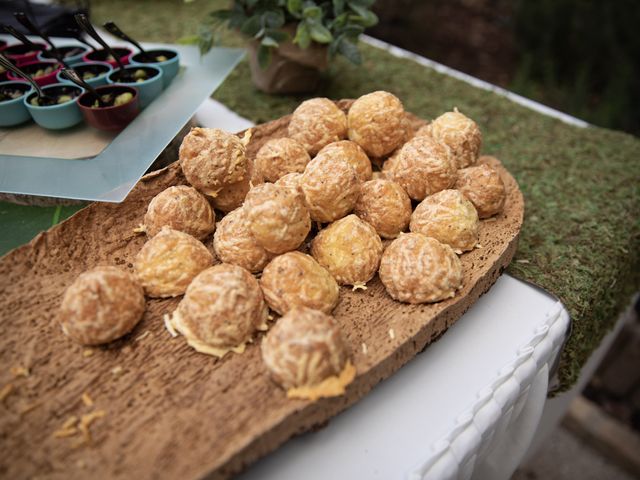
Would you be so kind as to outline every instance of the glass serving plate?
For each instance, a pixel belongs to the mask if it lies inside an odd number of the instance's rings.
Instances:
[[[181,70],[172,82],[135,120],[119,133],[102,132],[83,124],[64,131],[48,131],[30,122],[20,126],[0,129],[0,192],[106,202],[121,202],[158,156],[193,115],[201,104],[223,81],[243,57],[244,51],[240,49],[214,48],[202,58],[196,47],[153,43],[144,43],[146,48],[169,48],[177,50],[181,57]],[[60,38],[53,41],[60,46],[76,42]],[[0,35],[0,38],[11,41],[11,37]]]

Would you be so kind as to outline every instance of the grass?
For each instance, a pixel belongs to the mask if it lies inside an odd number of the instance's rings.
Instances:
[[[379,89],[390,90],[401,98],[407,109],[428,119],[455,107],[476,120],[484,132],[484,152],[497,155],[516,177],[525,196],[526,213],[518,253],[508,272],[515,276],[539,285],[560,298],[572,315],[573,329],[563,354],[560,371],[561,389],[567,389],[575,382],[583,364],[615,322],[618,313],[640,284],[640,141],[633,136],[600,128],[580,129],[539,114],[501,98],[372,47],[361,45],[365,64],[358,68],[341,59],[334,62],[318,95],[333,98],[352,98]],[[172,41],[195,32],[202,13],[228,2],[198,0],[188,4],[177,1],[93,1],[94,21],[115,20],[123,29],[149,41]],[[295,96],[270,96],[257,91],[251,84],[248,65],[244,61],[213,96],[241,115],[259,123],[290,113],[303,98]],[[239,45],[242,41],[236,34],[224,33],[221,38],[225,45]]]

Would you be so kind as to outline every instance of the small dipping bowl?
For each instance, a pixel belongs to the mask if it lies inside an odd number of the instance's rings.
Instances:
[[[148,61],[144,54],[138,53],[133,55],[130,60],[130,64],[135,65],[154,65],[160,67],[163,72],[163,88],[166,88],[177,74],[179,70],[180,62],[180,57],[178,51],[167,49],[155,49],[153,50],[147,50],[148,55],[156,60],[153,61]],[[167,60],[158,60],[157,57],[165,57]]]
[[[107,84],[107,77],[113,70],[112,66],[106,62],[84,62],[76,64],[72,67],[82,79],[92,87],[102,86]],[[70,81],[62,76],[62,72],[58,72],[57,79],[59,83],[66,83],[73,84]],[[95,73],[95,77],[86,79],[82,76],[87,72]]]
[[[32,92],[23,97],[23,101],[31,116],[37,124],[47,129],[57,130],[72,127],[82,121],[82,116],[78,104],[78,98],[85,90],[75,85],[63,84],[53,84],[42,88],[44,93],[50,95],[59,95],[72,93],[76,95],[74,99],[65,103],[48,106],[37,106],[30,103],[33,98],[37,97],[37,92]]]
[[[96,50],[92,50],[83,56],[83,62],[108,62],[113,68],[117,68],[118,65],[114,58],[110,60],[108,58],[110,55],[108,51],[104,49],[100,49]],[[128,65],[130,61],[130,58],[133,54],[133,50],[127,47],[111,47],[112,49],[118,56],[123,65]]]
[[[16,65],[20,66],[26,63],[36,61],[37,57],[41,50],[34,49],[27,45],[20,43],[6,46],[2,51],[3,55],[14,61]],[[44,49],[46,49],[46,45],[38,42],[34,42],[35,44],[40,46]]]
[[[7,127],[21,124],[31,119],[31,116],[24,103],[24,96],[33,89],[31,87],[28,83],[22,82],[8,81],[10,82],[0,82],[0,93],[8,89],[22,91],[22,95],[18,98],[0,101],[0,127]]]
[[[57,74],[62,66],[55,61],[33,61],[35,62],[30,62],[19,65],[22,70],[33,78],[39,86],[44,86],[56,83],[57,81]],[[21,81],[25,82],[27,81],[9,71],[7,74],[9,80],[14,81]],[[51,72],[40,76],[35,76],[38,70],[45,69],[48,67],[55,67]]]
[[[139,98],[139,94],[136,88],[124,85],[108,85],[95,88],[100,95],[109,94],[120,95],[124,93],[131,93],[133,96],[132,100],[124,104],[116,106],[98,107],[93,106],[97,99],[91,92],[86,92],[78,98],[78,105],[83,117],[88,124],[97,129],[109,131],[119,131],[126,127],[140,112]]]
[[[163,88],[162,75],[162,71],[159,67],[152,65],[132,65],[125,67],[124,72],[131,75],[138,70],[143,70],[150,78],[140,81],[127,81],[121,77],[122,75],[121,70],[114,70],[107,78],[108,84],[115,84],[126,85],[134,87],[138,90],[139,94],[140,108],[144,109],[147,106],[162,92]]]
[[[84,61],[82,57],[92,50],[88,46],[80,44],[57,47],[57,49],[65,61],[69,66],[73,66]],[[38,53],[37,59],[43,61],[56,60],[50,50]]]

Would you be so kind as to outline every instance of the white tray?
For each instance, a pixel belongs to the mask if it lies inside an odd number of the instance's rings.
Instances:
[[[173,81],[127,128],[116,134],[100,132],[84,124],[59,132],[45,130],[32,123],[17,127],[0,129],[0,192],[106,202],[121,202],[157,157],[193,115],[202,102],[217,88],[245,54],[242,49],[215,48],[202,58],[196,47],[150,43],[144,43],[147,48],[171,48],[179,51],[181,58],[181,70]],[[75,42],[72,39],[53,39],[57,46]],[[11,41],[11,37],[0,35],[4,39]]]

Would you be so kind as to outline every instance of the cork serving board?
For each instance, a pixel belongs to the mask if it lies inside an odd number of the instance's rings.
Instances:
[[[295,435],[322,424],[352,404],[411,359],[452,325],[495,281],[514,256],[525,204],[515,180],[495,161],[506,185],[508,194],[504,212],[480,225],[480,248],[462,255],[464,287],[453,299],[430,305],[405,305],[391,300],[376,275],[365,292],[341,288],[341,301],[334,312],[350,348],[357,375],[344,396],[316,401],[291,400],[270,380],[260,359],[259,338],[242,355],[232,354],[221,360],[194,352],[181,337],[172,338],[163,326],[162,315],[173,311],[180,299],[148,300],[144,318],[131,334],[109,345],[88,350],[64,337],[54,318],[64,290],[82,271],[97,265],[115,265],[131,270],[133,260],[146,238],[134,233],[152,197],[169,186],[186,183],[177,163],[143,178],[122,204],[94,204],[0,259],[0,366],[0,452],[0,477],[9,478],[79,479],[84,478],[175,478],[188,479],[229,477]],[[79,418],[92,412],[105,415],[90,423],[91,443],[82,445],[80,433],[57,439],[54,435],[72,415]],[[267,139],[286,135],[288,116],[256,127],[248,150],[251,157]],[[410,115],[415,128],[424,122]],[[350,102],[343,101],[338,104],[346,109]],[[204,242],[212,250],[211,237]]]

